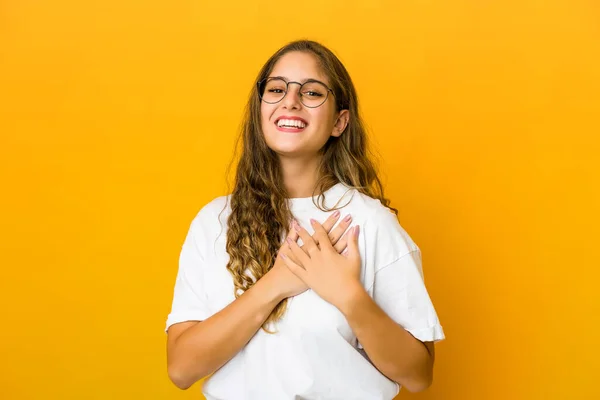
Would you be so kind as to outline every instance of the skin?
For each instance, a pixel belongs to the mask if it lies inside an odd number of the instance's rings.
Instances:
[[[317,169],[320,157],[317,152],[324,146],[330,136],[340,136],[348,124],[349,116],[349,110],[336,111],[335,97],[330,93],[325,103],[317,108],[308,108],[301,103],[299,95],[300,85],[291,84],[287,93],[281,101],[275,104],[261,102],[261,110],[262,126],[266,143],[278,156],[282,165],[284,184],[291,197],[310,197],[318,178]],[[310,78],[319,80],[331,88],[331,83],[328,78],[321,70],[314,56],[303,52],[291,52],[284,55],[275,65],[269,77],[280,76],[284,77],[289,81],[302,82]],[[302,117],[309,124],[304,131],[298,134],[278,131],[274,122],[282,115]]]
[[[299,281],[295,281],[296,289],[311,288],[322,298],[338,308],[345,316],[371,361],[384,374],[412,392],[422,391],[432,384],[435,353],[433,342],[421,342],[389,317],[370,297],[360,282],[360,255],[358,251],[358,237],[360,230],[357,225],[348,231],[347,251],[342,255],[330,240],[327,230],[318,221],[310,220],[315,233],[312,236],[295,222],[294,230],[305,244],[301,247],[296,243],[297,237],[292,234],[287,239],[288,248],[281,251],[277,261],[282,260]],[[261,103],[262,127],[267,145],[276,152],[281,162],[285,186],[292,197],[310,197],[317,180],[318,153],[330,136],[341,136],[349,120],[349,110],[336,111],[335,99],[331,94],[322,106],[315,108],[306,107],[301,103],[299,93],[300,85],[291,84],[283,100],[275,104]],[[316,79],[331,87],[330,81],[320,68],[314,55],[302,52],[291,52],[283,56],[276,64],[270,76],[282,76],[288,81],[302,82],[309,78]],[[290,133],[278,131],[274,123],[281,115],[302,117],[309,125],[300,133]],[[287,282],[293,282],[289,276]]]
[[[288,233],[288,241],[281,246],[273,268],[237,299],[204,321],[186,321],[169,326],[167,345],[167,366],[170,379],[178,388],[187,389],[201,379],[215,372],[243,348],[255,334],[276,306],[285,298],[299,294],[310,288],[339,309],[345,316],[372,363],[384,374],[412,392],[423,390],[431,384],[434,353],[433,342],[422,343],[388,317],[370,297],[358,280],[360,257],[358,250],[358,230],[348,229],[351,221],[333,213],[323,223],[313,222],[314,236],[296,223]],[[280,158],[284,176],[284,183],[291,197],[311,197],[317,179],[318,151],[326,142],[329,137],[342,135],[348,123],[349,114],[347,110],[337,111],[332,94],[321,107],[311,109],[303,106],[298,96],[299,85],[292,84],[283,100],[276,104],[261,103],[262,125],[267,144]],[[329,80],[319,68],[314,56],[306,53],[293,52],[285,55],[276,64],[271,76],[285,76],[288,80],[301,82],[309,78],[317,79],[331,87]],[[278,131],[273,123],[280,115],[299,116],[308,122],[307,128],[300,134],[291,134]],[[302,238],[303,246],[296,244],[298,238]]]
[[[276,306],[285,298],[299,294],[307,290],[308,286],[286,266],[281,255],[290,250],[286,242],[280,248],[274,267],[238,298],[210,317],[202,321],[191,320],[171,325],[168,330],[167,349],[167,368],[170,379],[178,388],[187,389],[201,379],[215,372],[239,352],[255,334]],[[350,224],[350,220],[340,220],[340,215],[333,213],[324,221],[323,226],[328,236],[328,240],[339,253],[347,247],[348,233],[344,234]],[[299,238],[299,232],[290,228],[288,236],[293,242]]]
[[[315,233],[311,236],[303,227],[295,227],[304,244],[301,248],[294,239],[288,238],[287,243],[294,258],[288,257],[286,253],[280,255],[291,272],[322,298],[336,307],[342,312],[370,360],[382,373],[411,392],[419,392],[429,387],[433,379],[433,366],[435,355],[433,342],[421,342],[393,320],[376,304],[363,287],[359,279],[360,267],[360,256],[358,248],[359,227],[355,226],[348,231],[347,253],[339,254],[329,241],[326,229],[318,221],[310,220]]]

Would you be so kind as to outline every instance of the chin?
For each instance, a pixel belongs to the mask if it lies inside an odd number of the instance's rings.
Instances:
[[[300,150],[296,148],[290,148],[274,147],[276,148],[271,147],[272,150],[277,154],[281,156],[291,156],[298,155],[300,154]]]
[[[275,140],[271,141],[267,141],[267,146],[272,150],[277,153],[286,154],[290,154],[297,153],[302,151],[303,147],[299,146],[299,143],[292,143],[288,141],[282,141],[280,137]]]

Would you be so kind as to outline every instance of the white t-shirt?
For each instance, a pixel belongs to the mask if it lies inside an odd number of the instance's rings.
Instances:
[[[383,375],[372,365],[342,313],[310,289],[288,300],[288,308],[283,318],[269,328],[277,334],[268,334],[260,328],[243,349],[205,381],[202,390],[207,400],[390,400],[398,394],[400,386]],[[379,201],[339,183],[325,192],[327,206],[348,204],[341,210],[341,218],[350,213],[353,219],[351,225],[360,225],[359,250],[361,257],[361,282],[375,302],[395,321],[421,341],[438,341],[446,338],[423,281],[420,249],[400,225],[394,213]],[[228,195],[216,198],[201,209],[191,223],[187,236],[182,246],[171,311],[167,318],[165,331],[174,323],[192,320],[201,321],[208,318],[235,300],[233,280],[226,268],[229,257],[225,250],[228,217],[231,211]],[[322,222],[332,213],[319,210],[310,197],[289,199],[291,211],[300,224],[312,234],[309,218]],[[218,217],[227,202],[226,210]]]

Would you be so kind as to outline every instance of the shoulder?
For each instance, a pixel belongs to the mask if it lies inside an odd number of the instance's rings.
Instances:
[[[369,196],[355,189],[351,189],[352,194],[352,202],[353,208],[359,210],[361,214],[365,216],[365,220],[375,222],[376,224],[393,225],[400,225],[396,214],[389,208],[382,204],[380,200]]]
[[[391,209],[383,205],[380,200],[356,191],[353,197],[353,205],[356,211],[362,213],[361,235],[365,235],[366,242],[375,248],[377,256],[379,267],[398,259],[403,256],[414,251],[420,251],[418,246],[409,234],[400,223],[397,216]]]
[[[205,236],[211,236],[210,233],[215,233],[220,231],[222,227],[226,226],[227,220],[230,213],[230,204],[229,202],[231,194],[224,196],[218,196],[201,207],[192,220],[190,228],[195,234]]]
[[[212,200],[202,206],[196,215],[195,220],[197,219],[210,218],[219,215],[223,211],[228,211],[225,209],[229,208],[229,199],[231,195],[221,196],[216,197]]]
[[[349,193],[351,196],[352,207],[363,215],[364,215],[366,220],[375,220],[379,222],[394,223],[392,222],[398,223],[397,217],[392,210],[382,204],[380,200],[369,196],[370,195],[365,194],[354,188],[350,188]]]

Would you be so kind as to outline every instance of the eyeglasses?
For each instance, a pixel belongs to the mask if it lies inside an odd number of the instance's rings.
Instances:
[[[311,108],[315,108],[324,104],[327,99],[330,92],[333,94],[333,90],[318,80],[310,79],[303,83],[290,81],[288,82],[282,78],[278,77],[269,77],[258,82],[258,93],[261,100],[269,104],[274,104],[279,102],[284,98],[288,91],[290,84],[294,83],[300,85],[299,93],[301,103],[305,106]]]

